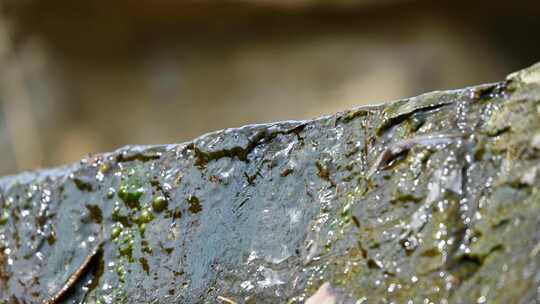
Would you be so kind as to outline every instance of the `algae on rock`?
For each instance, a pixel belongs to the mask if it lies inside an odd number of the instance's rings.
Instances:
[[[0,303],[248,303],[297,303],[313,303],[325,293],[340,303],[531,303],[539,300],[540,268],[540,180],[540,64],[510,76],[504,82],[452,91],[431,93],[385,105],[362,108],[310,121],[255,125],[209,133],[187,144],[126,147],[112,153],[93,156],[68,167],[4,177],[0,182]]]

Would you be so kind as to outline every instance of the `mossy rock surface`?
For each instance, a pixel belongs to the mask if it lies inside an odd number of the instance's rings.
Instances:
[[[330,289],[332,298],[340,303],[537,303],[540,278],[540,64],[512,75],[499,83],[451,91],[431,93],[385,105],[365,107],[310,121],[286,122],[224,130],[208,134],[187,143],[158,146],[130,146],[108,154],[95,155],[71,166],[1,178],[0,188],[0,303],[294,303],[315,302],[313,295]]]

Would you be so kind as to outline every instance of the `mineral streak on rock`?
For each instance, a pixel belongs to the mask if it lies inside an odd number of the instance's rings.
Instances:
[[[320,303],[532,303],[539,300],[540,270],[540,179],[540,64],[510,76],[504,82],[453,91],[437,92],[380,106],[366,107],[310,121],[256,125],[210,133],[186,144],[124,148],[112,153],[94,156],[67,167],[12,176],[0,179],[0,303]]]

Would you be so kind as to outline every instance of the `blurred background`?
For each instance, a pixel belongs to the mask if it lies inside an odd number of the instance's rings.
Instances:
[[[489,1],[459,0],[448,1],[380,0],[255,0],[234,1],[214,0],[183,1],[176,0],[0,0],[0,175],[72,162],[92,153],[109,151],[127,144],[156,144],[182,142],[216,129],[281,120],[310,118],[340,111],[364,104],[373,104],[439,89],[450,89],[500,80],[508,73],[540,61],[540,1]]]

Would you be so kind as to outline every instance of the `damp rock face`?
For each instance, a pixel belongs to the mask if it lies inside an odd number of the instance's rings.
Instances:
[[[112,153],[93,156],[68,167],[4,177],[0,182],[0,303],[393,303],[532,303],[538,300],[540,274],[540,64],[510,76],[504,82],[452,91],[436,92],[379,106],[366,107],[310,121],[256,125],[210,133],[185,144],[126,147]]]

